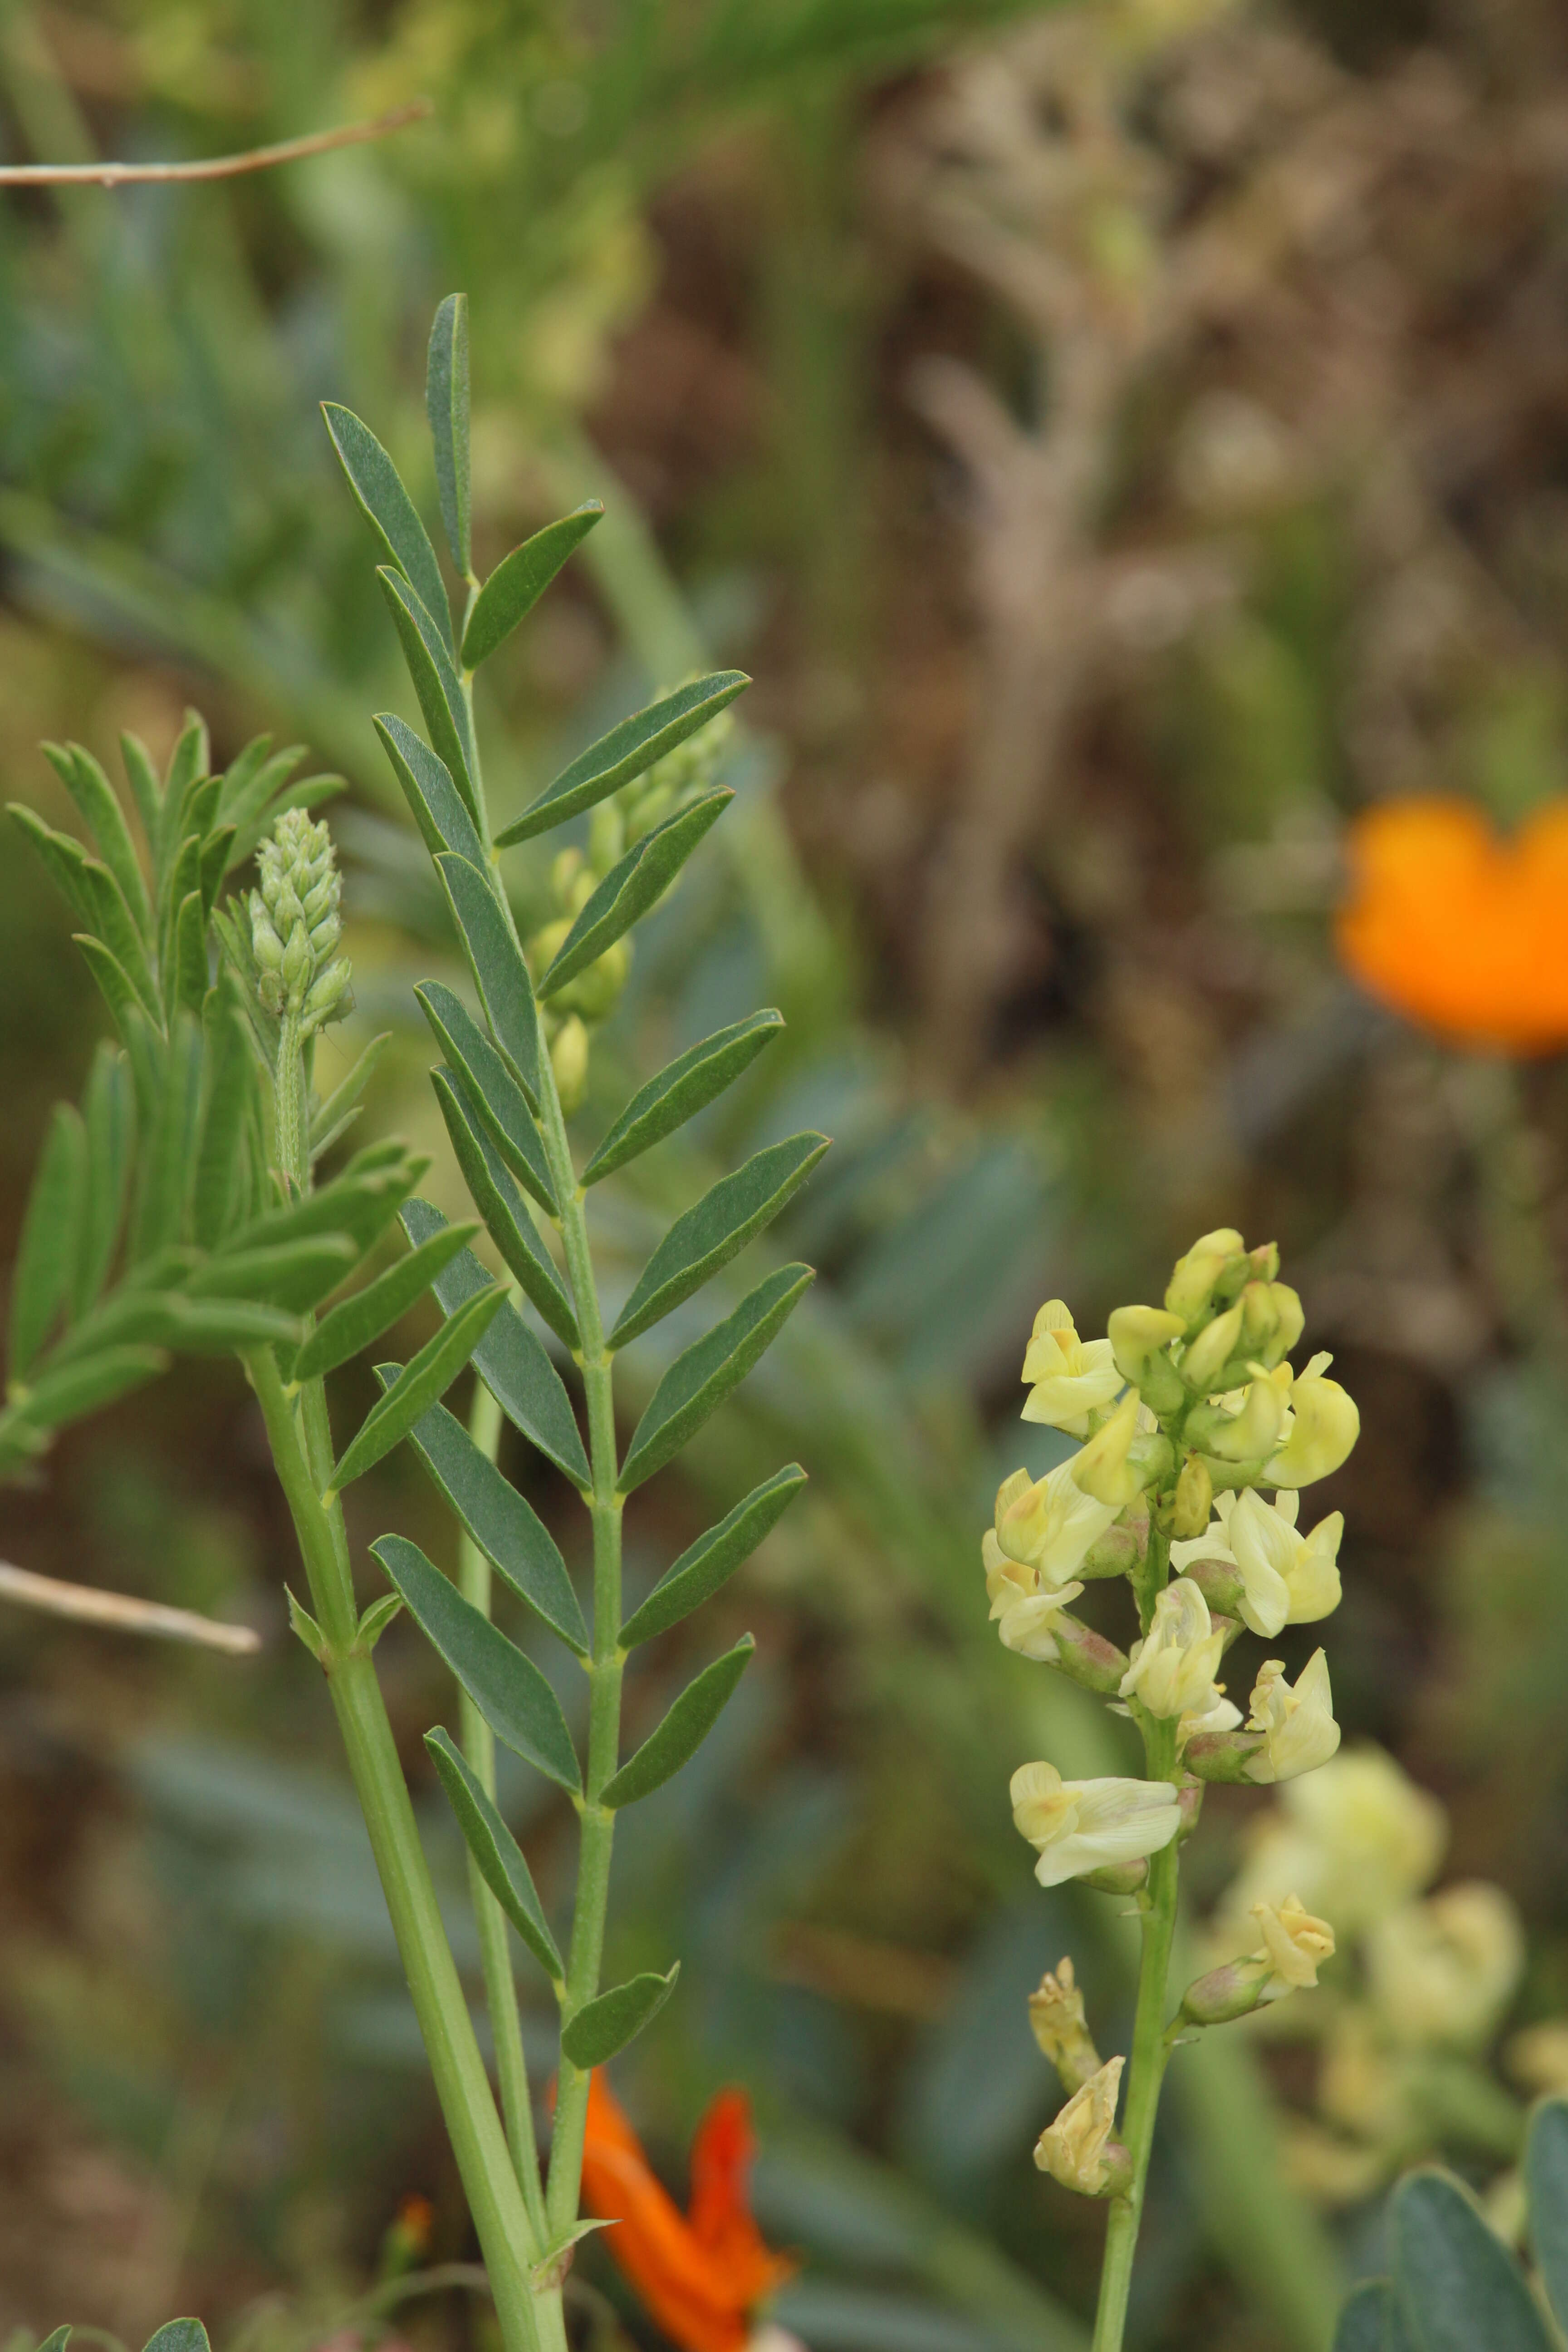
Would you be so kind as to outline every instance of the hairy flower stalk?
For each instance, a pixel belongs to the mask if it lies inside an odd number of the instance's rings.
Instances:
[[[992,1617],[1006,1647],[1121,1701],[1142,1737],[1143,1778],[1068,1782],[1045,1759],[1019,1766],[1009,1789],[1016,1828],[1037,1851],[1036,1875],[1047,1887],[1073,1877],[1135,1899],[1143,1944],[1131,2053],[1100,2063],[1069,1960],[1046,1979],[1029,2004],[1037,2038],[1069,2096],[1037,2148],[1036,2162],[1062,2184],[1109,2204],[1093,2352],[1121,2352],[1161,2084],[1181,2032],[1218,2025],[1317,1982],[1317,1969],[1334,1953],[1334,1929],[1295,1898],[1253,1906],[1258,1947],[1198,1980],[1172,2011],[1168,1979],[1177,1917],[1180,1854],[1207,1779],[1291,1782],[1330,1759],[1339,1746],[1325,1653],[1317,1651],[1293,1685],[1278,1659],[1256,1665],[1246,1715],[1220,1678],[1234,1641],[1328,1616],[1340,1600],[1340,1514],[1298,1532],[1299,1490],[1342,1465],[1358,1433],[1357,1408],[1318,1356],[1298,1375],[1288,1362],[1304,1320],[1271,1244],[1249,1250],[1234,1228],[1203,1235],[1175,1267],[1162,1307],[1118,1307],[1103,1340],[1081,1341],[1061,1300],[1048,1300],[1037,1318],[1022,1372],[1030,1392],[1022,1414],[1079,1439],[1079,1451],[1039,1482],[1018,1471],[1004,1482],[981,1550]],[[1071,1612],[1089,1576],[1124,1576],[1139,1622],[1125,1655]]]

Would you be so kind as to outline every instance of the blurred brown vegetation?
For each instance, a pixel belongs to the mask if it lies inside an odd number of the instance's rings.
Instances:
[[[1550,0],[803,8],[519,9],[420,0],[382,13],[132,1],[0,15],[0,119],[13,153],[210,152],[428,89],[437,120],[396,145],[222,192],[7,196],[0,237],[0,727],[10,793],[59,814],[35,740],[139,730],[161,754],[197,699],[225,755],[264,725],[342,764],[359,1025],[399,1028],[378,1122],[436,1141],[406,985],[447,951],[376,770],[366,714],[394,692],[384,623],[313,415],[319,396],[348,399],[416,469],[419,345],[433,300],[462,282],[474,304],[477,485],[489,558],[565,495],[600,489],[625,529],[548,603],[488,714],[502,798],[706,646],[751,668],[745,852],[670,909],[605,1059],[619,1074],[769,994],[792,1016],[789,1069],[749,1118],[810,1117],[840,1140],[787,1237],[825,1276],[812,1326],[683,1489],[656,1496],[633,1531],[650,1562],[740,1491],[758,1422],[798,1450],[816,1484],[732,1602],[765,1662],[748,1711],[656,1816],[618,1896],[626,1951],[688,1951],[687,2011],[636,2075],[653,2143],[673,2157],[706,2088],[744,2074],[781,2159],[771,2213],[845,2289],[796,2323],[816,2346],[1047,2343],[1026,2284],[1083,2307],[1099,2224],[1031,2172],[1026,2150],[1051,2102],[1022,2024],[1021,1994],[1067,1942],[1115,2022],[1125,1957],[1091,1896],[1032,1890],[1002,1801],[1011,1763],[1088,1737],[1065,1701],[987,1635],[973,1548],[996,1476],[1026,1455],[1015,1373],[1034,1307],[1059,1291],[1088,1330],[1212,1223],[1274,1236],[1363,1412],[1363,1444],[1321,1500],[1349,1522],[1333,1675],[1346,1734],[1381,1739],[1454,1809],[1453,1866],[1507,1885],[1532,1934],[1520,2021],[1568,2004],[1568,1574],[1560,1410],[1567,1094],[1561,1067],[1459,1060],[1369,1006],[1335,968],[1328,931],[1346,814],[1383,793],[1459,790],[1508,820],[1563,786],[1568,735],[1568,26]],[[190,1368],[75,1433],[5,1509],[0,1550],[26,1566],[255,1622],[267,1647],[245,1664],[0,1614],[0,2322],[38,2334],[68,2315],[126,2333],[199,2307],[222,2340],[314,2342],[374,2276],[401,2196],[434,2197],[433,2260],[468,2251],[374,1886],[308,1661],[285,1637],[289,1534],[238,1377]],[[1331,2284],[1226,2243],[1184,2158],[1226,2106],[1173,2112],[1137,2317],[1142,2342],[1247,2352],[1311,2343]],[[18,843],[0,864],[5,1259],[49,1101],[78,1087],[100,1019],[60,908]],[[394,1634],[381,1654],[410,1769],[446,1701],[435,1663]],[[411,1468],[356,1488],[356,1535],[440,1523]],[[511,1797],[550,1867],[563,1825],[520,1783]],[[479,2325],[457,2296],[420,2308],[433,2343]],[[1241,1806],[1219,1807],[1209,1892],[1239,1850]],[[635,1249],[647,1207],[632,1195],[609,1242]],[[922,2336],[917,2291],[959,2315]]]

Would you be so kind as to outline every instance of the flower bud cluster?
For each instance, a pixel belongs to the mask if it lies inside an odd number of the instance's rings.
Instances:
[[[980,1549],[992,1618],[1005,1646],[1119,1702],[1143,1732],[1149,1777],[1067,1780],[1045,1760],[1022,1765],[1010,1784],[1015,1824],[1037,1853],[1036,1877],[1047,1887],[1075,1877],[1148,1904],[1174,1899],[1172,1867],[1156,1860],[1192,1832],[1205,1781],[1293,1785],[1332,1759],[1340,1745],[1325,1653],[1319,1648],[1293,1681],[1277,1657],[1254,1664],[1247,1709],[1227,1696],[1222,1669],[1232,1643],[1326,1618],[1341,1600],[1339,1512],[1300,1528],[1300,1489],[1341,1467],[1359,1434],[1357,1408],[1319,1354],[1298,1372],[1289,1359],[1305,1327],[1300,1298],[1279,1276],[1279,1253],[1226,1227],[1202,1236],[1175,1265],[1162,1305],[1122,1305],[1110,1316],[1104,1339],[1081,1339],[1064,1301],[1049,1299],[1037,1316],[1023,1362],[1024,1420],[1060,1431],[1077,1449],[1039,1478],[1020,1468],[1003,1482]],[[1041,2167],[1086,2195],[1121,2195],[1127,2178],[1111,2134],[1121,2060],[1100,2066],[1070,1972],[1047,1979],[1030,2006],[1037,2039],[1072,2095],[1036,2153]],[[1193,1985],[1182,2013],[1188,2025],[1221,2024],[1311,1987],[1334,1949],[1334,1928],[1289,1886],[1253,1905],[1252,1947]],[[1137,1607],[1137,1628],[1124,1653],[1073,1612],[1089,1582],[1125,1578]]]
[[[258,851],[259,886],[250,893],[251,940],[261,1002],[269,1012],[296,1018],[303,1037],[351,1008],[351,963],[336,953],[342,937],[341,887],[330,830],[325,821],[313,822],[303,810],[285,811]]]

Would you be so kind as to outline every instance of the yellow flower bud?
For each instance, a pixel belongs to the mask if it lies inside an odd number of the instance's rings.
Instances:
[[[1138,1430],[1139,1391],[1130,1388],[1104,1425],[1066,1466],[1079,1489],[1116,1514],[1136,1499],[1143,1484],[1135,1465],[1129,1458],[1130,1448]]]
[[[1184,1387],[1168,1353],[1172,1342],[1182,1338],[1185,1327],[1180,1318],[1162,1309],[1136,1305],[1115,1308],[1108,1321],[1108,1341],[1119,1373],[1138,1389],[1155,1412],[1173,1412],[1184,1400]]]
[[[1085,1590],[1079,1581],[1054,1589],[1045,1584],[1037,1570],[1011,1559],[1002,1549],[993,1530],[984,1532],[982,1552],[991,1618],[1005,1646],[1035,1662],[1057,1663],[1060,1654],[1055,1629],[1061,1612]]]
[[[1217,1462],[1230,1464],[1260,1463],[1274,1450],[1286,1418],[1284,1390],[1274,1380],[1265,1375],[1250,1381],[1237,1412],[1228,1412],[1229,1396],[1197,1406],[1185,1426],[1189,1442]]]
[[[1033,1483],[1025,1470],[1013,1473],[998,1490],[994,1524],[995,1539],[1002,1554],[1037,1572],[1042,1587],[1060,1588],[1077,1574],[1088,1553],[1117,1518],[1119,1506],[1099,1501],[1084,1492],[1073,1476],[1071,1460]]]
[[[1238,1305],[1213,1319],[1187,1346],[1181,1361],[1181,1376],[1187,1389],[1195,1395],[1207,1396],[1218,1384],[1221,1375],[1236,1356],[1241,1342],[1244,1318],[1243,1308]]]
[[[1167,1309],[1183,1318],[1185,1329],[1194,1330],[1208,1313],[1215,1285],[1228,1265],[1245,1248],[1240,1233],[1225,1227],[1202,1236],[1176,1265],[1164,1297]]]
[[[563,1113],[570,1117],[580,1106],[586,1090],[589,1053],[588,1034],[582,1020],[574,1014],[563,1022],[551,1046],[551,1059]]]
[[[1212,1479],[1205,1463],[1196,1454],[1190,1454],[1184,1462],[1176,1486],[1172,1529],[1173,1535],[1179,1539],[1200,1539],[1208,1527],[1214,1496]]]
[[[1076,2092],[1038,2140],[1035,2152],[1035,2164],[1064,2186],[1088,2197],[1102,2197],[1121,2192],[1131,2183],[1131,2164],[1127,2151],[1112,2139],[1120,2083],[1125,2062],[1120,2055],[1108,2062]]]
[[[1268,1980],[1261,2000],[1271,2000],[1289,1990],[1316,1988],[1318,1969],[1334,1955],[1336,1945],[1332,1927],[1308,1912],[1294,1893],[1277,1907],[1264,1901],[1251,1906],[1251,1916],[1258,1921],[1263,1942],[1258,1958],[1268,1962]]]

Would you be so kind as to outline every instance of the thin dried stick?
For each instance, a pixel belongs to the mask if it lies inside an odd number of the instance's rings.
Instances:
[[[250,1627],[218,1622],[192,1612],[51,1578],[0,1561],[0,1596],[56,1615],[123,1631],[195,1643],[236,1655],[253,1654],[260,1647],[260,1636]]]
[[[376,118],[232,154],[188,162],[133,163],[103,161],[75,164],[0,164],[0,185],[99,184],[106,187],[132,184],[211,181],[261,171],[316,154],[385,137],[433,112],[431,101],[421,98]]]

